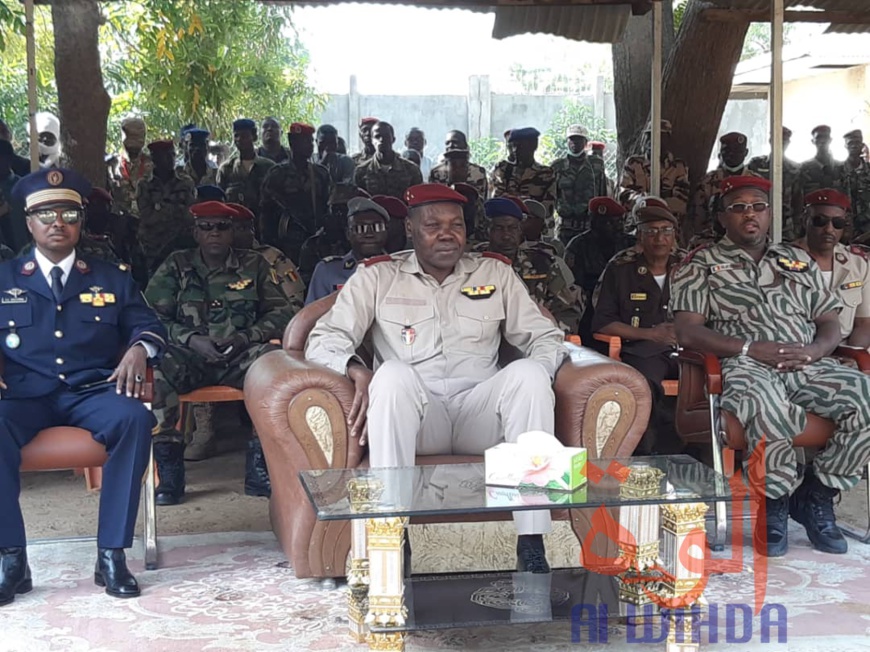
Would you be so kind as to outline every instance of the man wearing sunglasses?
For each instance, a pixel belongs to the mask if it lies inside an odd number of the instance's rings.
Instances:
[[[241,389],[247,369],[262,354],[278,347],[269,341],[281,337],[289,320],[301,306],[286,297],[272,268],[263,256],[253,251],[233,249],[234,232],[233,221],[241,217],[235,209],[221,202],[211,201],[191,205],[197,248],[173,252],[163,263],[148,284],[145,295],[170,334],[167,353],[155,374],[154,413],[158,420],[154,443],[154,453],[160,479],[155,495],[158,506],[179,504],[185,495],[184,449],[187,442],[176,427],[179,417],[178,395],[209,385],[225,385]],[[268,495],[270,490],[264,459],[256,435],[249,441],[244,493],[257,496]]]
[[[124,549],[131,546],[142,481],[149,458],[150,440],[154,417],[138,399],[144,383],[147,359],[161,355],[166,343],[166,333],[153,311],[147,306],[127,267],[81,256],[76,251],[82,225],[84,199],[91,191],[89,182],[74,171],[52,167],[27,176],[16,185],[12,196],[25,206],[27,225],[35,243],[34,251],[0,266],[0,453],[0,606],[33,588],[27,560],[25,530],[19,506],[21,449],[43,429],[58,426],[84,427],[107,451],[109,458],[104,466],[97,539],[98,555],[93,581],[113,597],[136,597],[140,592],[136,579],[127,569]]]
[[[866,349],[870,344],[870,265],[867,248],[859,245],[844,246],[840,241],[849,225],[848,215],[851,205],[849,196],[835,189],[826,188],[809,194],[804,198],[806,225],[806,235],[794,243],[810,254],[820,269],[826,285],[844,304],[839,316],[842,342],[847,345]]]
[[[722,408],[735,416],[744,427],[749,449],[748,477],[751,484],[765,494],[766,528],[756,525],[754,539],[757,553],[772,557],[785,555],[788,548],[787,528],[789,515],[804,526],[812,547],[827,553],[846,553],[847,543],[836,523],[833,504],[840,491],[855,487],[870,456],[870,377],[829,357],[842,339],[838,316],[843,304],[827,285],[818,266],[806,251],[788,244],[770,244],[767,237],[771,219],[769,205],[770,181],[753,177],[731,177],[722,182],[724,238],[690,253],[671,278],[671,301],[678,341],[684,347],[713,354],[722,359]],[[792,439],[806,427],[808,411],[835,422],[837,429],[828,444],[806,468],[802,482]]]
[[[321,261],[314,270],[306,299],[306,305],[326,296],[341,288],[356,270],[358,263],[367,258],[385,253],[390,215],[384,207],[370,199],[364,198],[353,198],[348,203],[347,236],[351,249],[345,256],[331,256]]]

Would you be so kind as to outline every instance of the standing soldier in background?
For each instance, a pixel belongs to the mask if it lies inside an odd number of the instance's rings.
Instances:
[[[281,144],[282,139],[281,126],[277,119],[273,117],[268,117],[263,120],[261,127],[262,137],[262,145],[257,151],[257,155],[270,160],[277,164],[287,161],[290,157],[288,152]]]
[[[812,141],[817,151],[815,156],[801,164],[800,177],[801,195],[804,196],[814,191],[824,188],[830,188],[842,190],[842,164],[834,159],[830,151],[831,137],[831,127],[824,125],[819,125],[812,130]]]
[[[306,239],[315,234],[322,225],[328,210],[328,201],[331,189],[331,183],[328,170],[319,164],[309,162],[314,150],[313,138],[315,131],[313,126],[301,123],[293,123],[288,134],[291,155],[291,159],[270,169],[265,178],[261,192],[260,225],[259,233],[264,243],[279,248],[294,262],[299,261],[302,246]]]
[[[316,136],[317,144],[318,162],[329,170],[332,183],[352,183],[355,169],[355,164],[351,158],[338,152],[338,133],[336,128],[331,125],[325,124],[318,127]]]
[[[683,231],[691,231],[688,221],[688,205],[690,192],[689,171],[684,161],[673,156],[671,143],[672,125],[667,119],[660,122],[661,146],[661,187],[657,195],[666,202],[670,211],[678,220]],[[651,126],[647,125],[642,144],[644,156],[631,156],[624,164],[619,200],[628,212],[632,211],[638,199],[651,193]]]
[[[433,167],[427,180],[431,183],[439,183],[453,187],[457,184],[467,184],[475,189],[477,196],[475,200],[476,205],[474,213],[477,220],[467,232],[469,242],[476,243],[486,239],[485,227],[483,227],[483,217],[484,213],[483,202],[489,195],[489,188],[486,170],[481,166],[470,162],[470,152],[465,134],[457,130],[452,130],[446,134],[445,144],[444,161]]]
[[[591,141],[589,144],[589,156],[599,164],[604,171],[607,187],[607,191],[606,196],[612,197],[616,197],[616,186],[614,180],[607,174],[604,153],[606,149],[606,143],[599,141]]]
[[[730,132],[720,137],[719,166],[705,175],[699,184],[693,196],[690,214],[692,225],[692,231],[688,233],[684,231],[682,235],[686,244],[694,237],[709,239],[722,234],[723,230],[720,224],[712,219],[710,211],[710,201],[713,196],[719,194],[721,185],[726,178],[734,176],[760,176],[749,170],[745,162],[748,152],[747,139],[744,134],[737,132]]]
[[[792,133],[787,127],[783,127],[783,167],[782,178],[783,182],[782,195],[783,216],[782,221],[782,240],[788,242],[803,234],[801,220],[802,204],[800,192],[800,164],[785,157],[785,153],[789,147]],[[771,159],[770,154],[753,158],[749,161],[748,170],[766,179],[771,180]]]
[[[556,199],[556,179],[552,168],[536,162],[535,158],[540,132],[534,128],[511,129],[508,137],[509,145],[509,158],[496,164],[491,176],[491,190],[493,198],[508,195],[533,199],[544,205],[548,212],[547,235],[553,235],[555,226],[553,216]]]
[[[257,155],[255,148],[257,138],[256,123],[250,119],[239,119],[233,122],[233,135],[236,152],[220,166],[216,178],[216,184],[224,190],[228,201],[242,204],[256,215],[260,207],[260,191],[269,170],[275,165],[272,160]]]
[[[852,216],[851,233],[847,232],[846,237],[850,240],[863,235],[870,231],[870,164],[862,158],[864,147],[863,132],[857,128],[844,136],[848,156],[841,166],[841,180],[843,191],[850,197]]]
[[[357,167],[370,158],[375,154],[375,147],[372,141],[372,128],[378,123],[378,119],[373,117],[367,117],[361,119],[359,123],[359,136],[363,149],[352,156],[352,160]]]
[[[330,256],[340,256],[347,252],[350,247],[346,237],[348,206],[349,200],[355,197],[368,197],[367,193],[350,184],[336,184],[332,189],[328,202],[328,211],[321,226],[315,234],[307,239],[301,249],[298,267],[305,285],[309,285],[314,269],[320,260]]]
[[[607,195],[608,191],[602,159],[597,159],[587,155],[588,130],[581,125],[576,124],[568,127],[566,133],[568,152],[567,156],[554,161],[551,166],[555,175],[556,183],[556,207],[559,217],[558,239],[566,245],[574,236],[588,230],[589,224],[588,203],[594,197]]]
[[[136,201],[137,188],[141,180],[149,177],[153,168],[151,160],[144,151],[147,129],[143,119],[136,117],[123,119],[121,126],[123,137],[119,168],[120,178],[116,186],[112,189],[114,204],[118,211],[139,217],[138,208]]]
[[[375,148],[375,153],[357,166],[354,176],[355,185],[373,195],[387,195],[401,199],[408,188],[422,183],[422,174],[420,168],[410,161],[399,156],[394,150],[395,137],[392,125],[385,122],[377,122],[371,130],[371,140]]]
[[[175,150],[172,140],[163,140],[150,143],[148,147],[154,167],[150,177],[141,181],[138,186],[136,202],[140,217],[137,237],[142,247],[149,277],[172,250],[190,247],[192,220],[187,210],[194,203],[195,189],[193,181],[185,175],[180,175],[175,169]]]
[[[185,163],[179,171],[192,179],[195,186],[208,185],[216,185],[217,167],[208,159],[208,140],[211,133],[205,129],[194,127],[186,130],[184,135],[185,147]]]

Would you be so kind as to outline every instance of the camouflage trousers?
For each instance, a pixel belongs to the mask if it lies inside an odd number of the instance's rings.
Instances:
[[[279,348],[276,344],[253,344],[236,358],[227,366],[221,366],[206,362],[202,357],[189,348],[173,345],[169,346],[159,366],[154,371],[154,392],[153,411],[158,423],[153,432],[155,443],[186,443],[185,436],[177,428],[180,412],[179,395],[210,385],[222,385],[242,389],[246,372],[256,359],[268,352]]]
[[[822,483],[829,487],[844,490],[854,487],[860,480],[863,468],[870,457],[870,377],[859,371],[842,365],[833,359],[826,358],[814,363],[804,370],[784,373],[743,356],[723,361],[723,386],[722,407],[735,415],[744,426],[750,455],[765,440],[763,475],[760,465],[749,465],[750,482],[763,487],[768,498],[777,498],[791,493],[798,484],[798,462],[792,439],[805,429],[809,412],[834,421],[837,427],[834,435],[813,460],[815,472]]]

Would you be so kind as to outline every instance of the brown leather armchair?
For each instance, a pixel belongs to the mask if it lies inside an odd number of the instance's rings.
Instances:
[[[720,408],[720,399],[722,392],[722,373],[720,360],[716,356],[683,349],[679,354],[680,372],[679,392],[677,400],[675,425],[678,433],[686,444],[703,444],[712,443],[712,455],[715,470],[727,477],[733,476],[735,471],[735,453],[745,451],[747,447],[744,428],[733,413]],[[793,439],[794,447],[823,448],[835,431],[835,425],[832,421],[808,412],[807,427]],[[715,550],[723,550],[727,528],[727,515],[725,502],[715,503],[715,532],[711,540],[711,547]],[[840,347],[834,352],[834,356],[853,360],[861,371],[870,374],[870,355],[865,351]],[[840,525],[844,533],[865,543],[870,542],[870,523],[864,532],[845,524]],[[870,493],[868,495],[868,519],[870,519]],[[866,472],[870,479],[870,463]]]
[[[298,478],[299,471],[308,469],[353,468],[367,465],[367,450],[347,434],[346,419],[355,392],[350,380],[324,367],[304,360],[304,347],[314,323],[333,306],[335,294],[308,305],[293,318],[285,332],[282,351],[273,351],[259,358],[247,373],[244,390],[246,407],[258,432],[271,474],[272,490],[270,513],[273,528],[298,578],[344,577],[350,544],[350,525],[348,521],[318,521]],[[556,395],[556,436],[566,445],[587,447],[591,459],[631,455],[646,427],[652,403],[647,382],[635,369],[570,343],[571,361],[560,368],[553,387]],[[482,461],[482,456],[439,455],[417,458],[417,465]],[[508,519],[510,512],[446,519],[411,519],[414,523]],[[585,535],[588,519],[564,510],[554,513],[554,518],[570,519],[578,539]]]

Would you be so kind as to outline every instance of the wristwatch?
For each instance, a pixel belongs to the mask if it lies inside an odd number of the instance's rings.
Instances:
[[[750,347],[753,342],[750,340],[746,340],[743,345],[740,354],[742,356],[748,356]]]

